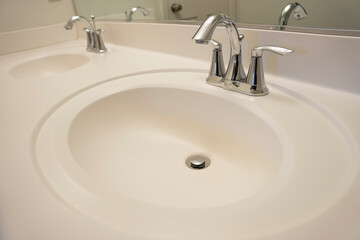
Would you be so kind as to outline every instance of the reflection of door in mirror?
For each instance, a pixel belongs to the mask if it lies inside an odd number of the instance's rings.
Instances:
[[[224,0],[220,1],[216,0],[198,1],[190,0],[166,0],[167,4],[166,9],[167,9],[168,19],[173,20],[204,21],[209,16],[215,13],[221,12],[233,18],[235,17],[233,11],[235,4],[235,0]],[[179,4],[182,7],[179,11]]]

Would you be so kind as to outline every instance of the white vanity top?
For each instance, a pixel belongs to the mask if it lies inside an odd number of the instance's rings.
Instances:
[[[0,56],[0,111],[1,115],[0,154],[0,220],[5,228],[0,230],[0,236],[6,239],[88,239],[122,239],[126,240],[147,239],[140,236],[131,236],[79,214],[53,192],[41,173],[34,157],[34,142],[43,122],[52,111],[82,91],[122,77],[159,72],[191,72],[203,75],[205,81],[210,63],[211,52],[210,47],[199,46],[191,41],[185,40],[196,30],[196,26],[153,25],[120,23],[104,23],[99,26],[105,29],[104,41],[110,51],[104,54],[97,54],[86,52],[84,38],[35,49]],[[265,59],[265,76],[270,92],[275,89],[294,94],[325,116],[331,117],[351,142],[354,156],[359,156],[360,142],[360,68],[358,67],[360,52],[359,38],[349,37],[323,36],[295,33],[273,33],[265,31],[244,30],[245,38],[243,47],[245,67],[248,65],[250,48],[264,43],[281,45],[295,50],[295,55],[283,58],[272,56]],[[360,157],[354,164],[356,175],[348,191],[327,210],[294,228],[255,239],[268,240],[324,239],[331,240],[354,240],[360,238]],[[51,58],[41,63],[42,58],[50,56],[59,56],[70,62],[69,55],[85,57],[77,59],[76,68],[59,69],[52,65],[54,72],[42,73],[40,65],[53,64]],[[220,30],[213,35],[224,41]],[[28,67],[24,64],[35,60],[35,64]],[[335,75],[328,83],[326,77]],[[258,101],[257,98],[248,97],[250,101]],[[303,76],[291,77],[302,72]],[[324,56],[325,48],[329,54]],[[14,70],[18,65],[23,67]],[[348,58],[349,54],[355,55]]]

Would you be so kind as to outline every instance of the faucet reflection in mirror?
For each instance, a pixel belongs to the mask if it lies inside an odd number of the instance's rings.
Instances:
[[[102,39],[101,34],[103,31],[103,29],[97,29],[96,27],[95,20],[95,16],[91,14],[92,24],[90,22],[87,18],[80,16],[75,16],[71,17],[64,27],[67,30],[71,30],[73,27],[74,23],[80,21],[84,22],[87,26],[87,27],[83,29],[86,32],[87,36],[87,51],[97,53],[103,53],[107,51]]]
[[[209,42],[214,45],[213,56],[210,73],[206,80],[208,84],[218,86],[230,90],[253,96],[262,96],[268,94],[269,91],[265,83],[265,81],[263,69],[262,56],[263,51],[269,51],[281,55],[287,55],[293,52],[293,50],[275,46],[262,46],[252,49],[251,54],[251,59],[248,74],[246,75],[243,68],[241,53],[241,42],[245,36],[239,34],[233,20],[226,15],[221,13],[217,13],[210,16],[200,27],[193,38],[197,44],[208,44]],[[220,23],[224,25],[228,33],[231,47],[229,64],[225,73],[224,74],[224,69],[221,44],[216,41],[211,39],[215,29]]]
[[[136,7],[131,8],[129,15],[127,11],[128,10],[124,10],[125,16],[126,16],[126,20],[127,22],[131,22],[133,18],[134,13],[138,11],[143,12],[141,13],[145,16],[147,16],[151,13],[148,10],[140,6],[136,6]]]
[[[305,9],[300,3],[296,2],[292,3],[290,3],[285,6],[282,11],[279,20],[279,24],[280,30],[284,30],[284,26],[285,26],[288,24],[289,18],[292,12],[294,12],[294,17],[296,20],[300,20],[306,18],[308,14],[307,13]]]

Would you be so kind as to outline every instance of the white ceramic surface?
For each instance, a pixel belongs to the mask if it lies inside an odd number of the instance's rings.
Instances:
[[[175,239],[236,239],[240,236],[244,238],[259,238],[295,227],[324,212],[347,192],[357,173],[356,156],[352,148],[353,140],[341,133],[341,124],[336,119],[322,114],[323,110],[303,96],[286,89],[273,87],[271,93],[264,97],[249,97],[204,84],[206,74],[191,72],[160,72],[116,79],[82,92],[67,101],[48,118],[39,133],[36,143],[36,160],[46,180],[61,199],[74,209],[84,215],[129,235],[158,239],[167,239],[176,231]],[[194,171],[186,167],[185,160],[190,154],[205,154],[213,161],[208,169]]]
[[[201,239],[250,240],[358,240],[360,236],[360,176],[359,171],[360,123],[359,68],[355,67],[359,59],[359,38],[238,29],[247,36],[243,42],[244,64],[247,65],[251,48],[260,45],[271,44],[295,49],[295,54],[287,57],[264,55],[265,78],[271,94],[262,98],[251,98],[204,84],[212,52],[209,46],[197,46],[191,39],[198,26],[125,23],[99,23],[98,27],[104,28],[104,40],[109,50],[106,54],[93,54],[86,52],[86,40],[82,39],[16,53],[0,56],[0,239],[57,240],[71,239],[88,240]],[[247,113],[246,121],[255,120],[263,127],[274,150],[269,156],[282,158],[269,161],[266,169],[248,169],[267,180],[256,182],[254,190],[235,194],[231,189],[216,188],[226,194],[204,199],[208,207],[202,207],[198,202],[189,204],[184,199],[191,199],[168,186],[170,193],[177,193],[178,201],[169,201],[169,196],[144,195],[142,185],[137,180],[129,182],[131,189],[107,181],[102,171],[109,171],[111,179],[120,180],[117,171],[123,162],[107,158],[109,166],[105,166],[85,150],[104,155],[101,149],[92,146],[98,145],[96,129],[105,129],[105,116],[112,117],[124,123],[122,116],[110,114],[121,99],[132,100],[139,93],[145,92],[160,101],[148,103],[165,115],[166,102],[163,97],[171,98],[173,104],[185,96],[195,99],[211,99],[215,106],[229,106],[224,115],[216,114],[205,122],[228,119],[230,110],[234,119],[243,118],[242,114]],[[153,147],[159,148],[160,143],[173,146],[185,139],[187,148],[180,148],[182,154],[187,149],[204,153],[211,152],[212,165],[200,173],[207,178],[224,162],[218,157],[225,152],[202,143],[201,136],[190,142],[189,137],[198,135],[193,126],[188,124],[190,131],[179,131],[170,124],[154,121],[152,126],[143,121],[141,127],[149,130],[147,135],[135,136]],[[43,77],[16,78],[8,74],[14,67],[34,59],[63,54],[84,55],[90,59],[87,63],[72,70]],[[19,37],[22,33],[1,34],[5,51],[17,51],[43,45],[76,38],[76,31],[65,31],[62,24],[54,27],[26,31],[26,38]],[[196,112],[194,122],[200,124],[201,114],[196,111],[199,107],[212,107],[200,102],[186,106],[175,104],[174,116],[192,111]],[[212,183],[249,187],[246,182],[227,182],[227,175],[219,173]],[[213,36],[223,43],[224,52],[228,51],[226,32],[219,28]],[[177,176],[185,169],[182,156],[173,169]],[[116,134],[110,131],[102,137],[109,143],[116,138]],[[156,135],[172,141],[148,141],[144,138]],[[109,108],[109,114],[102,117],[95,114],[104,110],[98,106]],[[147,176],[154,192],[155,183],[165,184]],[[138,113],[133,112],[123,119],[131,122]],[[230,134],[219,134],[227,142],[234,137]],[[253,140],[245,143],[251,147],[255,140],[264,141],[257,135]],[[131,135],[121,140],[133,148],[134,141],[126,141]],[[128,165],[127,177],[137,169]],[[219,130],[226,130],[229,126],[218,123]],[[109,127],[125,130],[114,122]],[[161,127],[161,131],[150,131],[154,125]],[[236,125],[236,129],[247,132],[254,128],[244,129]],[[228,169],[235,167],[232,161],[227,163]],[[203,117],[213,113],[206,108]],[[116,153],[118,149],[108,149],[110,154]],[[147,119],[151,116],[145,112],[141,116]],[[95,120],[84,118],[89,113]],[[187,182],[171,182],[177,186]],[[170,96],[161,89],[175,93]],[[85,145],[80,144],[76,139],[84,140]],[[211,134],[215,135],[219,133],[216,128]],[[145,105],[145,98],[138,102]],[[138,106],[132,110],[144,110]],[[85,36],[80,28],[80,37]],[[201,130],[210,130],[209,125]],[[260,156],[258,161],[267,161]]]

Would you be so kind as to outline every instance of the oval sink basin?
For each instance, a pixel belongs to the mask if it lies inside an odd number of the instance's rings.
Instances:
[[[137,200],[161,206],[188,208],[202,208],[219,206],[235,202],[253,195],[272,181],[283,164],[284,151],[279,137],[265,121],[246,108],[211,95],[189,90],[151,87],[128,90],[102,99],[90,105],[77,115],[70,127],[68,140],[71,153],[81,168],[113,191]],[[199,172],[186,168],[185,161],[190,155],[205,154],[211,161],[211,167]]]
[[[126,239],[264,239],[268,235],[293,229],[324,213],[340,199],[350,187],[356,173],[354,155],[350,138],[342,132],[342,123],[305,97],[286,89],[272,86],[270,95],[263,97],[250,97],[204,84],[205,74],[186,72],[162,72],[119,78],[88,89],[66,100],[45,118],[37,136],[35,144],[36,162],[46,182],[61,200],[81,214],[117,230]],[[204,155],[212,162],[205,169],[193,169],[186,164],[186,159],[194,155]]]
[[[10,75],[16,78],[26,78],[41,77],[45,77],[62,73],[72,70],[85,64],[90,60],[87,56],[76,54],[63,54],[57,55],[49,56],[28,61],[18,65],[11,69],[9,72]]]

